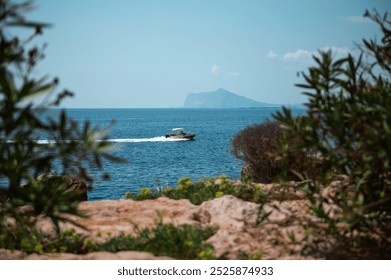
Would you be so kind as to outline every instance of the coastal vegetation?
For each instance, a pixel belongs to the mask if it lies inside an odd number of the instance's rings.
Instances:
[[[232,195],[246,201],[258,203],[263,203],[266,199],[266,195],[259,185],[253,184],[249,181],[240,182],[229,180],[223,174],[218,178],[207,178],[194,182],[188,177],[179,179],[176,188],[170,187],[162,189],[141,188],[137,194],[133,194],[129,192],[125,193],[125,198],[136,200],[155,199],[159,197],[165,197],[173,199],[188,199],[193,204],[198,205],[205,201],[227,195]]]
[[[281,149],[277,158],[283,162],[289,161],[290,152],[298,150],[310,154],[314,154],[322,160],[318,174],[312,174],[303,170],[294,170],[300,180],[304,182],[302,188],[307,191],[314,213],[328,223],[328,232],[336,234],[345,234],[353,231],[357,232],[378,230],[390,233],[391,201],[391,127],[391,22],[386,14],[382,16],[366,12],[365,16],[370,18],[379,25],[383,35],[379,41],[364,39],[358,56],[349,55],[339,59],[334,58],[331,51],[321,51],[314,59],[315,65],[309,68],[307,73],[303,73],[304,83],[298,85],[308,97],[306,114],[295,118],[287,107],[276,113],[275,118],[282,128]],[[324,189],[331,175],[341,175],[347,178],[326,195]],[[338,208],[337,212],[327,211],[331,206]],[[292,139],[298,139],[293,146]]]
[[[391,24],[387,15],[366,13],[381,29],[383,36],[379,41],[364,39],[358,55],[335,59],[331,51],[321,51],[313,57],[315,65],[302,74],[304,82],[298,86],[304,89],[307,96],[306,113],[295,117],[287,107],[274,114],[274,120],[246,128],[235,136],[232,142],[232,154],[245,162],[246,167],[241,181],[230,180],[223,176],[194,181],[187,177],[179,180],[177,186],[158,189],[143,188],[136,194],[126,193],[124,198],[139,201],[164,197],[175,200],[186,199],[196,206],[213,199],[230,198],[248,201],[259,209],[257,223],[250,226],[253,230],[275,210],[281,211],[288,189],[294,189],[294,200],[305,199],[297,208],[309,204],[311,217],[302,223],[306,243],[316,234],[356,248],[376,239],[377,247],[390,247],[391,217]],[[53,114],[46,109],[60,105],[63,99],[74,94],[66,90],[55,94],[59,79],[37,78],[32,72],[43,57],[44,47],[37,47],[33,42],[50,25],[26,20],[25,15],[32,7],[30,2],[14,4],[7,0],[0,0],[0,237],[0,248],[23,251],[29,253],[52,253],[67,252],[81,254],[96,251],[138,250],[181,259],[215,259],[214,247],[206,241],[219,230],[213,227],[199,227],[186,224],[178,226],[163,222],[163,218],[158,219],[153,228],[140,228],[134,223],[135,234],[119,234],[99,241],[79,235],[74,229],[62,230],[59,223],[66,223],[83,228],[70,217],[84,215],[79,211],[80,193],[66,191],[66,182],[53,179],[38,180],[42,174],[68,175],[92,184],[93,180],[88,170],[92,168],[103,168],[103,159],[119,163],[121,159],[111,155],[107,129],[92,128],[89,122],[81,123],[71,120],[65,111]],[[279,227],[293,224],[287,213],[273,216],[275,222],[267,225],[277,233]],[[32,33],[26,39],[6,33],[11,27],[27,29]],[[51,235],[45,234],[37,225],[43,219],[49,219],[55,230]],[[54,140],[44,145],[37,141],[42,134]],[[296,246],[298,238],[289,231],[288,238]],[[309,255],[314,248],[309,245],[301,253]],[[273,195],[280,194],[274,204],[267,205]],[[279,182],[267,187],[263,183]],[[244,253],[240,257],[249,258]]]
[[[161,219],[156,221],[155,227],[152,229],[145,228],[140,230],[135,224],[136,230],[136,235],[126,234],[117,235],[107,239],[106,241],[97,241],[92,238],[83,237],[73,229],[63,230],[55,238],[49,238],[38,230],[30,231],[31,236],[27,236],[24,232],[18,232],[18,228],[13,229],[12,234],[5,235],[5,234],[0,235],[0,248],[4,248],[14,250],[21,250],[27,253],[35,253],[39,254],[48,253],[64,253],[83,254],[102,251],[112,252],[125,251],[143,251],[150,252],[158,256],[167,256],[179,259],[215,259],[212,245],[204,241],[215,233],[216,229],[212,227],[202,228],[187,225],[175,226],[169,223],[163,223]]]
[[[150,252],[158,256],[169,256],[178,259],[215,259],[213,250],[213,246],[205,241],[216,232],[216,228],[210,227],[205,228],[195,227],[187,224],[179,226],[175,226],[171,224],[162,222],[162,218],[156,222],[154,230],[146,229],[141,230],[136,227],[137,236],[127,235],[123,234],[112,238],[105,242],[96,246],[95,251],[102,251],[115,252],[127,250],[144,251]]]
[[[280,148],[280,139],[284,133],[279,122],[267,120],[260,124],[254,124],[244,129],[235,135],[231,143],[232,148],[231,153],[236,157],[245,163],[241,175],[247,177],[255,182],[268,183],[274,182],[282,173],[286,174],[284,180],[292,180],[296,179],[296,172],[316,173],[320,163],[319,158],[313,156],[311,157],[304,151],[296,148],[300,139],[289,138],[289,143],[291,148],[287,150],[284,156],[284,161],[280,160],[276,155]]]

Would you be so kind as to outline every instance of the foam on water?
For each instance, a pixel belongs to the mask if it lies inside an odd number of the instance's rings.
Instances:
[[[134,138],[116,139],[110,139],[107,141],[112,142],[123,143],[130,142],[134,143],[145,142],[170,142],[185,141],[189,141],[189,139],[179,139],[167,138],[164,136],[158,136],[160,137],[144,138]]]
[[[131,143],[150,142],[173,142],[184,141],[188,141],[191,139],[179,139],[167,138],[164,136],[158,136],[160,137],[144,138],[134,138],[114,139],[110,139],[106,140],[109,142],[118,143]],[[53,144],[57,142],[54,140],[38,140],[37,143],[40,144]]]
[[[57,142],[54,140],[37,140],[37,144],[54,144]]]

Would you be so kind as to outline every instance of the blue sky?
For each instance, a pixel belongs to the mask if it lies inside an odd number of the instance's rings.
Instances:
[[[387,0],[295,0],[238,0],[234,1],[146,0],[70,0],[66,1],[36,0],[36,8],[29,17],[36,20],[52,23],[53,27],[44,32],[43,41],[47,43],[46,56],[36,71],[37,75],[49,75],[60,79],[60,90],[65,88],[74,92],[75,97],[64,102],[67,107],[90,108],[166,108],[182,106],[188,93],[210,91],[222,88],[258,101],[270,103],[297,104],[304,102],[305,98],[294,85],[302,80],[296,73],[306,70],[311,63],[310,57],[319,49],[332,48],[338,56],[356,48],[363,38],[379,37],[378,26],[362,17],[366,9],[371,10],[375,8],[381,13],[391,10],[391,1]]]

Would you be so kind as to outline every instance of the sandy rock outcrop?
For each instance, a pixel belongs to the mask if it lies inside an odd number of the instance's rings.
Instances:
[[[79,208],[81,212],[88,216],[88,219],[78,218],[72,219],[76,222],[81,224],[89,230],[86,234],[94,235],[97,233],[103,234],[108,233],[114,235],[123,233],[126,234],[134,232],[134,225],[136,224],[141,228],[150,228],[154,226],[156,221],[162,218],[164,223],[171,223],[175,225],[185,224],[200,225],[200,223],[193,218],[193,213],[196,212],[197,206],[192,204],[187,200],[174,200],[162,197],[155,200],[133,201],[135,200],[119,200],[84,202],[80,203]]]
[[[255,254],[265,259],[298,259],[302,258],[292,242],[292,235],[297,235],[296,240],[303,238],[303,226],[295,220],[297,216],[303,216],[308,206],[307,202],[296,197],[290,201],[282,201],[274,200],[263,205],[245,201],[229,195],[207,201],[199,205],[195,205],[186,200],[174,200],[162,197],[155,200],[136,201],[132,200],[121,200],[80,202],[79,209],[87,218],[77,217],[69,217],[76,223],[83,227],[76,227],[70,223],[60,225],[64,229],[74,228],[78,234],[101,241],[111,236],[122,234],[136,234],[135,225],[140,229],[154,227],[157,220],[161,219],[165,223],[171,223],[177,226],[185,224],[202,227],[212,226],[219,230],[206,241],[214,246],[215,255],[219,258],[228,259],[237,259],[244,255],[250,257]],[[120,252],[116,253],[96,252],[84,255],[62,254],[27,255],[23,253],[0,251],[0,258],[5,259],[159,259],[165,257],[157,257],[145,252]],[[41,220],[39,226],[47,235],[54,234],[54,229],[48,220]]]
[[[15,251],[4,249],[0,249],[0,260],[15,260],[19,259],[30,260],[169,260],[173,258],[161,256],[155,256],[152,254],[147,252],[131,251],[123,251],[115,253],[107,252],[92,252],[87,254],[81,255],[76,254],[64,253],[31,254],[27,254],[20,251]]]
[[[258,184],[267,195],[267,202],[260,204],[244,201],[233,196],[227,195],[204,202],[200,205],[194,205],[187,199],[175,200],[162,197],[155,200],[133,201],[135,200],[87,201],[79,203],[79,209],[86,217],[68,217],[74,222],[61,224],[62,229],[74,228],[79,235],[101,241],[118,234],[137,234],[137,229],[152,228],[156,225],[156,221],[160,221],[178,226],[185,224],[201,227],[214,227],[218,230],[206,241],[213,246],[216,257],[222,259],[238,259],[242,257],[249,258],[253,256],[264,259],[321,259],[328,258],[335,259],[371,256],[370,258],[383,258],[390,255],[388,248],[384,246],[375,238],[369,243],[369,239],[365,239],[365,245],[358,255],[355,250],[350,250],[350,244],[337,243],[335,239],[325,236],[322,227],[327,226],[310,212],[310,204],[303,191],[295,187],[294,182],[283,186],[272,184],[267,185]],[[39,255],[0,249],[0,259],[142,259],[170,259],[163,256],[155,256],[146,252],[123,251],[115,253],[103,252],[95,252],[83,255],[79,255],[60,253]],[[48,220],[43,219],[38,222],[39,228],[47,235],[54,234],[54,228]],[[341,182],[337,181],[327,186],[321,194],[324,198],[328,197]],[[331,209],[333,213],[338,214],[339,208]],[[83,226],[77,228],[74,223]],[[368,248],[373,251],[366,254]]]

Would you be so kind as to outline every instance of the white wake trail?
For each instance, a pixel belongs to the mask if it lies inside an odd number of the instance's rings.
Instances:
[[[144,138],[134,138],[116,139],[108,139],[109,142],[122,143],[131,143],[150,142],[172,142],[183,141],[187,141],[190,139],[177,139],[167,138],[164,136],[158,136],[160,137]]]
[[[134,138],[114,139],[110,139],[106,140],[109,142],[116,143],[132,143],[151,142],[173,142],[184,141],[188,141],[191,139],[179,139],[167,138],[164,136],[158,136],[160,137],[144,138]],[[54,144],[57,142],[54,140],[37,140],[38,145],[39,144]]]

